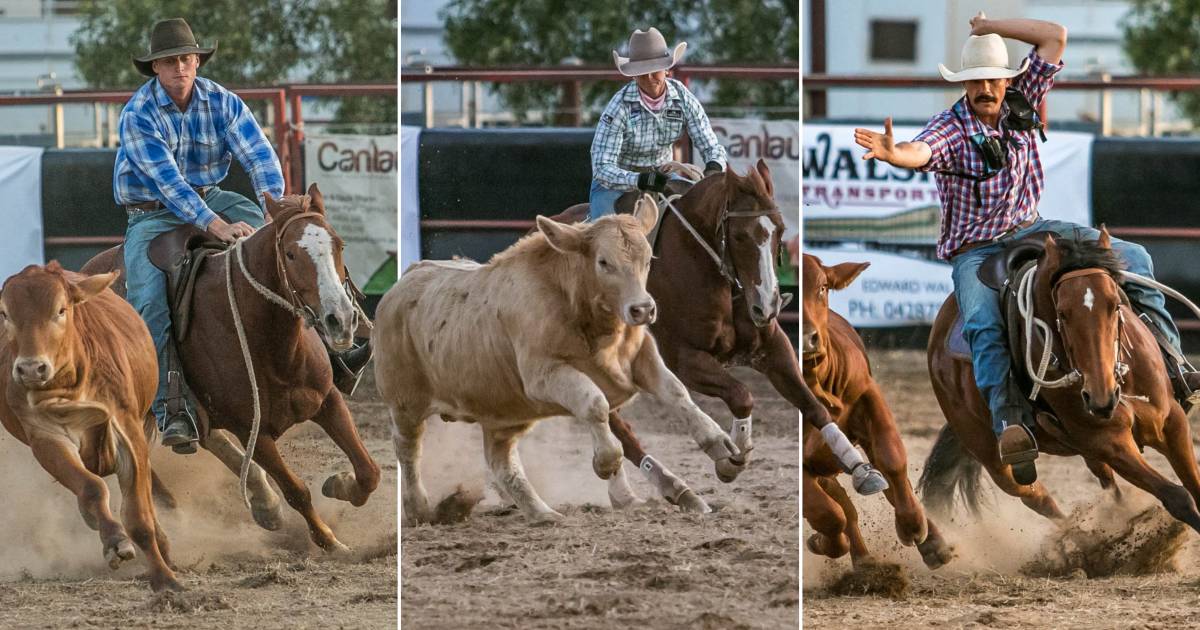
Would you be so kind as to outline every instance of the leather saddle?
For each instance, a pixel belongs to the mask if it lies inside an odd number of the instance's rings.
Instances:
[[[173,324],[172,329],[176,341],[181,342],[186,338],[190,324],[195,280],[208,256],[225,250],[228,246],[194,226],[185,225],[155,237],[149,245],[148,255],[152,264],[166,275],[168,300]]]
[[[1043,231],[1030,234],[1020,239],[1002,242],[1001,249],[984,260],[977,272],[980,281],[990,288],[1000,292],[1001,308],[1013,356],[1017,356],[1021,323],[1015,295],[1020,270],[1028,267],[1038,259],[1044,249],[1045,239],[1052,232]],[[947,340],[947,348],[952,355],[962,360],[971,361],[971,354],[969,345],[963,334],[964,320],[960,309]],[[1013,369],[1023,372],[1016,364]]]

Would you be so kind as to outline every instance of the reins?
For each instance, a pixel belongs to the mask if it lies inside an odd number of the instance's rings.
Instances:
[[[692,224],[686,219],[681,211],[673,203],[683,195],[675,194],[668,196],[659,192],[660,202],[666,205],[679,220],[692,237],[703,249],[714,263],[719,273],[735,290],[734,297],[740,295],[743,290],[742,286],[736,275],[736,268],[728,252],[726,235],[727,231],[726,226],[729,218],[749,218],[769,216],[777,209],[746,211],[730,211],[728,197],[725,201],[717,225],[717,241],[720,252],[713,248]]]

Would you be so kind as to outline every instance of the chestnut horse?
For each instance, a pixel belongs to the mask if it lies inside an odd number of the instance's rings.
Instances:
[[[731,435],[744,456],[752,447],[751,422],[754,400],[748,387],[725,369],[731,366],[749,366],[765,375],[783,398],[799,409],[805,399],[801,373],[794,347],[776,319],[785,302],[780,294],[775,268],[785,224],[773,197],[773,184],[768,166],[761,160],[744,177],[731,170],[702,179],[666,208],[653,246],[655,254],[646,287],[659,305],[657,320],[650,327],[666,365],[692,391],[722,399],[735,418]],[[707,512],[710,508],[679,479],[645,451],[628,423],[615,412],[610,414],[611,429],[621,442],[626,459],[639,466],[666,501],[692,511]],[[610,480],[609,495],[616,507],[637,499],[622,477]],[[588,204],[579,204],[552,218],[569,224],[587,217]],[[722,481],[731,482],[746,464],[744,457],[738,466],[716,471]]]
[[[845,289],[870,263],[844,263],[826,268],[816,256],[802,255],[803,327],[801,339],[804,361],[804,377],[818,399],[822,401],[846,436],[863,447],[869,460],[886,477],[889,487],[883,492],[895,511],[895,527],[901,544],[916,545],[927,567],[937,569],[953,559],[953,551],[918,501],[907,475],[907,456],[893,416],[877,383],[872,379],[869,358],[859,335],[844,318],[828,308],[828,291]],[[806,542],[809,551],[835,559],[849,552],[855,567],[873,560],[859,529],[857,511],[836,477],[843,470],[819,431],[806,424],[804,428],[802,487],[804,517],[816,531]]]
[[[314,326],[322,329],[337,352],[350,347],[357,323],[354,305],[345,290],[346,278],[341,256],[343,243],[326,219],[323,198],[314,183],[305,196],[289,195],[278,201],[265,197],[271,222],[220,255],[208,257],[195,280],[193,311],[198,313],[179,349],[186,379],[211,432],[202,442],[208,449],[215,430],[228,431],[245,445],[253,443],[253,460],[275,480],[288,503],[305,518],[313,542],[327,552],[346,549],[314,510],[307,485],[287,467],[275,443],[293,425],[310,419],[318,424],[348,456],[355,473],[341,472],[326,479],[322,494],[362,506],[378,485],[381,473],[362,443],[341,392],[334,385],[328,356]],[[91,273],[122,268],[123,255],[118,247],[98,255],[83,269]],[[250,474],[257,521],[274,496],[265,480]],[[243,352],[248,351],[254,368],[252,384]],[[227,283],[231,283],[237,316],[230,302]],[[226,445],[223,459],[236,458]]]
[[[1063,380],[1063,387],[1041,389],[1043,409],[1033,430],[1041,453],[1081,456],[1104,488],[1116,488],[1113,472],[1158,498],[1172,516],[1200,531],[1196,501],[1200,501],[1200,477],[1185,412],[1174,397],[1155,338],[1128,304],[1119,288],[1121,263],[1111,250],[1109,233],[1103,229],[1098,241],[1074,241],[1047,236],[1032,275],[1032,314],[1050,325],[1046,327],[1056,364],[1072,371],[1068,374],[1055,366],[1042,380]],[[949,509],[957,486],[971,509],[978,513],[978,480],[981,464],[1000,488],[1046,518],[1062,523],[1066,518],[1040,480],[1026,486],[1015,482],[1010,466],[1001,463],[988,409],[976,387],[970,360],[952,354],[946,345],[959,310],[952,295],[938,314],[929,340],[928,363],[935,394],[948,422],[927,459],[921,481],[922,492],[931,506]],[[1140,452],[1146,445],[1164,454],[1184,486],[1173,483],[1147,464]],[[1042,357],[1044,342],[1038,334],[1032,343],[1032,358]],[[1026,340],[1022,329],[1020,348],[1013,353],[1023,362]]]

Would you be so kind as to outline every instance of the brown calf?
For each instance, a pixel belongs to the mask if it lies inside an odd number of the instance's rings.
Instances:
[[[0,356],[0,422],[13,436],[31,447],[34,457],[54,478],[77,496],[84,522],[100,533],[104,556],[112,569],[135,556],[135,543],[146,554],[151,586],[155,591],[182,588],[169,566],[167,537],[158,524],[152,500],[149,452],[142,425],[158,384],[154,346],[144,323],[132,307],[108,288],[118,274],[85,276],[63,270],[55,261],[46,266],[30,266],[7,280],[0,291],[0,317],[5,331]],[[122,492],[122,525],[110,512],[108,488],[101,477],[116,473]]]

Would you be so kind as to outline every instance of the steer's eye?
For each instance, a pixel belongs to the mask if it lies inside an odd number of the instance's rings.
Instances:
[[[65,306],[60,308],[57,315],[60,319],[61,318],[65,317],[67,310]]]

